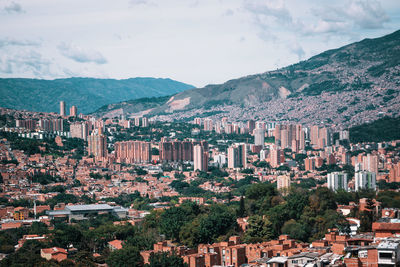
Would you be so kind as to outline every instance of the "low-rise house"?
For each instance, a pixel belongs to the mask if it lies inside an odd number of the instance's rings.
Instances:
[[[111,251],[113,251],[117,250],[122,249],[123,245],[123,241],[119,240],[115,239],[117,240],[109,241],[108,243],[108,247],[109,247]]]
[[[47,260],[55,260],[59,262],[63,261],[63,260],[67,259],[68,253],[65,249],[57,247],[51,247],[53,248],[49,248],[41,249],[41,257],[46,259]]]

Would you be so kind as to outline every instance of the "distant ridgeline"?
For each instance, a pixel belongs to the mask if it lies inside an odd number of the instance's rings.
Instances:
[[[400,139],[400,117],[394,118],[389,117],[385,117],[375,121],[352,127],[349,129],[350,135],[350,140],[352,143],[365,142],[377,142],[395,140]]]
[[[6,79],[0,78],[0,105],[1,107],[42,112],[59,112],[59,101],[65,101],[67,110],[73,105],[78,107],[78,113],[82,113],[86,114],[94,111],[105,105],[118,102],[147,97],[155,97],[168,96],[193,88],[193,86],[169,79],[151,78],[133,78],[120,80],[114,79],[80,78],[73,78],[49,80],[12,78]]]

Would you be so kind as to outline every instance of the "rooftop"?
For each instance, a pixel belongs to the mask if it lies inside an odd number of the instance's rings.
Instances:
[[[385,240],[380,243],[379,244],[377,248],[379,249],[377,250],[382,249],[396,250],[399,246],[400,244],[400,240],[396,241],[389,240]]]
[[[75,211],[95,210],[112,210],[113,208],[113,207],[107,204],[91,204],[87,205],[70,205],[65,207],[66,210]]]

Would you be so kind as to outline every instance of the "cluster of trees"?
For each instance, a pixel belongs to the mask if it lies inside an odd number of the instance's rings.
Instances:
[[[235,210],[235,206],[221,205],[214,204],[209,206],[198,206],[197,204],[190,202],[186,202],[178,207],[172,207],[162,212],[154,210],[145,219],[144,225],[148,229],[154,229],[167,238],[186,245],[190,247],[195,247],[201,243],[209,243],[220,240],[220,241],[224,240],[233,234],[237,233],[238,229],[236,221]]]
[[[49,230],[45,224],[35,222],[30,228],[11,229],[0,232],[0,253],[11,253],[4,260],[0,262],[0,266],[95,266],[106,263],[110,266],[144,266],[144,265],[139,253],[142,250],[147,250],[152,248],[153,244],[159,240],[159,235],[150,229],[145,230],[139,227],[130,225],[114,225],[113,222],[117,219],[108,215],[102,215],[95,218],[70,225],[63,223],[56,223],[53,230]],[[59,263],[55,261],[47,261],[40,256],[40,249],[54,246],[66,248],[73,247],[78,249],[77,254],[71,254],[70,258]],[[174,255],[160,254],[155,254],[150,259],[150,266],[184,266],[182,259]],[[46,234],[49,238],[43,242],[35,241],[28,241],[17,251],[13,253],[15,244],[24,234]],[[106,244],[113,239],[125,240],[123,249],[111,252]],[[99,252],[102,256],[98,257],[93,257],[93,251]]]
[[[97,180],[103,179],[103,178],[107,180],[111,180],[111,176],[108,174],[103,175],[99,173],[90,173],[89,176],[90,177]]]
[[[326,188],[321,188],[311,191],[301,188],[292,188],[287,196],[282,197],[277,191],[275,184],[261,183],[252,183],[247,185],[243,196],[239,202],[234,202],[224,205],[197,206],[193,203],[186,203],[178,207],[174,207],[163,212],[153,211],[146,219],[146,224],[156,228],[159,232],[169,238],[193,248],[200,243],[208,243],[225,240],[228,235],[241,234],[245,242],[259,242],[275,238],[283,233],[288,234],[294,238],[303,241],[310,241],[321,238],[329,228],[337,227],[344,231],[349,231],[349,225],[343,216],[336,212],[336,194]],[[249,216],[249,229],[243,234],[237,226],[236,218]],[[176,184],[184,182],[177,181]]]
[[[400,207],[400,192],[382,191],[377,194],[373,191],[350,192],[340,191],[335,193],[323,187],[312,190],[306,189],[301,186],[293,187],[284,196],[278,192],[275,184],[265,183],[256,183],[248,176],[249,183],[242,186],[243,194],[240,201],[223,204],[212,204],[205,206],[200,206],[192,202],[185,202],[181,205],[164,210],[152,210],[141,226],[121,225],[114,225],[115,218],[110,215],[103,215],[70,225],[62,222],[54,222],[54,229],[49,230],[45,224],[35,223],[29,228],[12,229],[0,232],[0,252],[7,253],[13,252],[18,239],[25,234],[48,234],[51,238],[46,242],[27,242],[22,249],[9,255],[1,264],[13,266],[29,260],[37,265],[45,264],[38,251],[43,247],[57,246],[66,248],[72,246],[80,251],[64,263],[46,262],[50,266],[92,266],[106,262],[110,266],[143,266],[139,251],[152,249],[153,244],[165,238],[193,248],[202,243],[212,243],[226,240],[233,235],[241,235],[243,241],[247,243],[261,242],[277,238],[281,234],[287,234],[295,239],[306,242],[321,239],[329,228],[338,228],[343,232],[349,232],[349,224],[343,216],[336,212],[337,204],[357,203],[362,198],[368,198],[367,206],[372,209],[374,197],[381,202],[383,207]],[[125,194],[110,200],[125,206],[133,204],[141,208],[156,200],[141,197],[137,191],[133,194]],[[184,266],[182,259],[176,256],[161,253],[153,255],[148,266]],[[350,215],[361,218],[361,231],[369,231],[376,216],[373,212],[368,211],[360,213],[356,209]],[[126,240],[122,249],[114,252],[108,251],[107,242],[115,239]],[[71,195],[60,193],[51,204],[59,202],[75,202],[83,200]],[[243,233],[237,223],[237,219],[248,216],[248,230]],[[94,258],[92,251],[98,252],[103,256]],[[185,183],[176,180],[175,185]],[[171,203],[176,203],[176,199],[170,199]],[[62,190],[62,188],[54,188],[54,190]]]
[[[11,148],[18,150],[23,150],[25,154],[29,155],[38,154],[51,154],[55,156],[62,156],[66,153],[72,153],[72,158],[81,159],[85,152],[84,145],[85,147],[85,142],[83,139],[75,138],[68,138],[63,140],[63,145],[64,146],[60,147],[56,144],[54,139],[47,139],[41,140],[26,138],[19,137],[17,133],[0,132],[0,138],[6,138],[10,143]],[[41,151],[39,147],[44,147],[46,151]]]
[[[43,185],[45,185],[53,183],[62,181],[61,177],[53,176],[49,174],[42,173],[38,173],[34,175],[31,178],[32,183],[39,183]]]
[[[26,153],[24,154],[30,155],[40,153],[40,148],[38,147],[42,145],[42,142],[38,140],[18,137],[18,134],[16,133],[0,132],[0,137],[2,138],[6,138],[10,143],[11,148],[17,150],[22,150]]]
[[[350,137],[350,141],[353,143],[366,142],[380,142],[385,141],[396,140],[400,139],[400,117],[394,118],[388,117],[384,117],[373,122],[360,125],[349,128]]]
[[[240,212],[249,216],[249,227],[244,236],[244,241],[251,242],[279,237],[281,233],[288,234],[293,238],[303,241],[310,241],[322,238],[328,229],[334,227],[347,231],[349,226],[345,218],[336,212],[335,194],[326,188],[321,188],[311,191],[300,188],[292,188],[286,197],[279,195],[274,185],[262,183],[264,184],[253,184],[247,189],[244,200],[244,208],[239,208]]]

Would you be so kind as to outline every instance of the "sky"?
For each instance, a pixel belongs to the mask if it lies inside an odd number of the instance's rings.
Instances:
[[[204,0],[19,0],[0,0],[0,78],[16,77],[48,79],[74,77],[117,78],[148,77],[169,78],[200,87],[210,84],[222,83],[231,79],[272,70],[305,60],[321,52],[367,38],[379,37],[400,29],[400,0],[394,0]]]

